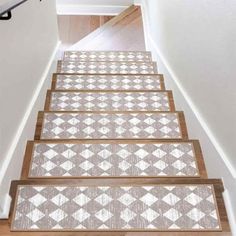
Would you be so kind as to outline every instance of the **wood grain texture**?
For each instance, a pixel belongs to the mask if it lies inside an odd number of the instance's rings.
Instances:
[[[10,229],[10,224],[8,220],[0,220],[0,235],[3,236],[229,236],[233,235],[229,232],[158,232],[158,235],[157,232],[124,232],[11,232]]]
[[[115,46],[115,50],[145,50],[145,44],[143,27],[142,16],[140,7],[136,6],[132,6],[126,10],[126,11],[115,17],[102,27],[98,29],[92,34],[70,47],[69,50],[114,50],[114,44]]]
[[[113,16],[98,16],[78,15],[58,15],[58,24],[59,36],[62,43],[61,48],[63,51],[74,44],[79,41],[86,36],[113,18]]]

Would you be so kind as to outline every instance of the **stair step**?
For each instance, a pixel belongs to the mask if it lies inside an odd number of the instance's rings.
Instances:
[[[163,75],[81,75],[59,74],[54,74],[53,79],[52,85],[52,89],[65,90],[123,90],[165,90],[164,84]]]
[[[195,181],[191,180],[185,181],[181,180],[174,183],[165,180],[154,183],[148,182],[144,183],[108,184],[99,180],[86,183],[74,180],[64,181],[45,181],[40,183],[32,181],[18,181],[14,182],[14,186],[15,202],[11,226],[11,231],[94,231],[192,231],[222,231],[221,221],[222,215],[225,210],[224,205],[218,208],[218,204],[222,204],[222,186],[214,184],[214,180]]]
[[[24,166],[27,167],[22,174],[22,178],[57,178],[106,177],[158,177],[206,177],[206,172],[201,152],[199,141],[166,142],[150,141],[100,141],[98,140],[86,142],[76,141],[69,141],[65,140],[56,142],[40,141],[34,141],[28,142],[26,152]]]
[[[75,62],[67,61],[59,61],[58,64],[58,72],[61,73],[67,73],[96,74],[153,74],[157,73],[157,67],[155,62],[89,62],[73,61]]]
[[[175,111],[172,93],[171,91],[165,91],[147,92],[143,91],[127,92],[120,91],[112,92],[96,91],[92,92],[88,91],[87,92],[83,91],[78,92],[76,91],[48,91],[47,95],[47,99],[45,105],[45,110],[56,111]]]
[[[35,139],[114,139],[180,139],[187,138],[187,132],[184,119],[184,116],[182,112],[110,112],[40,112],[39,114],[35,137]]]
[[[151,52],[141,51],[65,51],[63,60],[68,61],[141,61],[139,62],[148,61],[152,61]]]

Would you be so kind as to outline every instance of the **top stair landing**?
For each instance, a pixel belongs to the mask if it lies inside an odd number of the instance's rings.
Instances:
[[[143,29],[142,15],[140,7],[132,5],[123,12],[113,18],[105,24],[85,37],[81,40],[68,49],[69,50],[77,51],[86,50],[106,50],[110,51],[114,50],[125,51],[140,51],[145,50],[144,30]]]
[[[152,61],[151,52],[143,51],[66,51],[64,54],[63,60],[66,61],[94,61],[92,62],[101,61],[101,62],[108,61],[122,61],[120,62],[127,61],[134,61],[143,62],[145,61],[150,62]]]

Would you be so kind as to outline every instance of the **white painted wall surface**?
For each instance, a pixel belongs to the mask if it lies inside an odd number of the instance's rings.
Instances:
[[[133,0],[57,0],[57,4],[71,4],[88,5],[111,5],[115,6],[116,5],[120,5],[127,6],[133,4]]]
[[[133,4],[133,0],[95,0],[97,1],[91,0],[57,0],[57,13],[60,15],[116,15],[120,13],[126,9],[129,6]]]
[[[5,204],[4,200],[9,190],[9,184],[12,179],[18,179],[20,174],[24,151],[27,139],[32,139],[33,137],[36,120],[37,110],[43,109],[42,103],[44,94],[37,96],[40,91],[46,77],[46,69],[52,61],[52,56],[57,46],[58,42],[57,20],[56,13],[56,5],[54,0],[39,2],[41,1],[30,0],[12,11],[13,17],[10,21],[0,21],[0,30],[1,34],[0,41],[0,105],[1,109],[0,128],[0,148],[1,152],[0,159],[0,218],[2,209]]]
[[[159,72],[164,73],[167,89],[173,89],[177,109],[184,110],[187,122],[190,138],[200,139],[209,177],[222,178],[226,189],[225,200],[232,227],[235,233],[236,205],[236,100],[236,2],[232,0],[220,1],[222,0],[174,0],[170,1],[162,0],[141,0],[145,21],[146,40],[148,49],[152,51],[156,60],[158,61]]]
[[[10,1],[8,0],[0,0],[0,4],[2,5]]]

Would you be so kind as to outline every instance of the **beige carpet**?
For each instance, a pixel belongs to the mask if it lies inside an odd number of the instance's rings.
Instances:
[[[220,230],[220,226],[216,203],[213,191],[213,186],[209,185],[183,185],[129,186],[113,187],[105,186],[97,187],[55,186],[43,186],[19,186],[18,189],[17,203],[12,225],[12,230],[31,230],[35,231],[68,230],[135,230],[187,230]]]
[[[170,111],[170,107],[169,94],[168,92],[85,92],[52,92],[51,97],[50,107],[50,111]]]
[[[124,143],[120,144],[110,143],[52,143],[40,143],[34,144],[32,156],[32,161],[30,166],[29,177],[33,178],[48,177],[120,177],[178,177],[199,177],[199,172],[193,145],[189,142],[179,143],[167,143]]]
[[[160,76],[158,75],[60,75],[60,74],[56,76],[56,83],[55,88],[59,90],[117,90],[159,90],[163,89],[161,85]]]
[[[70,61],[63,61],[62,60],[61,65],[58,69],[58,72],[63,73],[73,73],[92,74],[153,74],[157,73],[156,66],[157,65],[153,62],[90,62]]]
[[[140,51],[141,52],[135,51],[86,51],[66,51],[64,55],[64,60],[69,61],[127,61],[142,61],[140,62],[147,61],[151,61],[152,59],[151,54],[150,52]]]
[[[42,128],[41,139],[97,139],[101,138],[110,139],[127,139],[140,138],[147,139],[151,138],[166,139],[178,139],[182,138],[181,130],[178,113],[126,113],[78,113],[59,112],[57,113],[51,112],[49,113],[44,113],[43,126]]]

